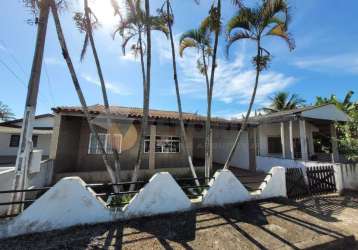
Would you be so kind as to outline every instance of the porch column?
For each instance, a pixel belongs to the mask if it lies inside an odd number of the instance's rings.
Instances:
[[[306,127],[305,120],[299,120],[300,134],[301,152],[303,162],[304,161],[308,161],[308,157],[307,142]]]
[[[336,129],[334,123],[331,123],[330,125],[331,137],[332,153],[333,159],[331,159],[335,162],[338,162],[339,160],[339,156],[337,140],[337,136]]]
[[[284,122],[281,122],[280,125],[280,132],[281,140],[282,154],[282,158],[285,158],[286,156],[285,141],[285,129]]]
[[[289,122],[289,135],[290,151],[290,155],[292,160],[294,160],[295,156],[294,155],[294,151],[293,136],[293,122],[291,119]]]
[[[156,133],[156,125],[150,125],[150,137],[149,154],[149,168],[150,170],[154,170],[155,168],[155,151]]]

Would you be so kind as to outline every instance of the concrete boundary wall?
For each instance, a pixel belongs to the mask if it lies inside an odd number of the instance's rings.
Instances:
[[[280,167],[276,167],[271,170],[271,174],[261,186],[263,190],[256,194],[250,194],[235,176],[228,170],[218,171],[210,182],[208,190],[204,190],[202,202],[192,203],[188,198],[180,187],[169,173],[157,173],[150,180],[132,199],[129,204],[122,209],[114,209],[108,208],[102,200],[97,198],[92,189],[86,187],[86,183],[78,177],[68,177],[62,179],[54,186],[32,204],[20,215],[12,219],[0,222],[0,238],[10,237],[18,235],[64,228],[77,225],[90,224],[120,220],[126,220],[131,218],[186,211],[209,206],[221,206],[258,199],[264,199],[273,197],[286,196],[285,176],[284,168]]]
[[[213,179],[210,180],[208,189],[203,191],[203,195],[202,206],[206,207],[209,206],[221,206],[229,204],[237,203],[242,202],[249,201],[252,199],[250,194],[247,190],[232,172],[228,170],[222,170],[216,172]]]

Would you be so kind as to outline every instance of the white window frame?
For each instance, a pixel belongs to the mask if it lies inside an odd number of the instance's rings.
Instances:
[[[162,146],[161,149],[162,151],[160,152],[155,151],[156,154],[177,154],[181,152],[181,138],[180,136],[164,135],[156,135],[155,140],[155,149],[156,151],[157,141],[157,137],[168,138],[174,138],[172,137],[178,138],[178,140],[168,139],[164,139],[164,141],[169,142],[179,142],[179,151],[177,152],[163,152],[163,148]],[[148,151],[145,150],[145,146],[146,142],[149,142],[149,146],[150,144],[150,136],[145,136],[148,137],[149,137],[149,139],[145,139],[144,142],[143,146],[144,148],[144,153],[149,153],[150,149],[150,146]],[[162,138],[161,140],[163,140]]]
[[[92,133],[90,133],[89,136],[88,153],[88,154],[92,155],[96,155],[101,154],[99,147],[99,144],[97,143],[96,151],[97,152],[93,153],[91,151],[92,138],[96,135]],[[102,136],[105,135],[105,139],[104,146],[106,153],[111,154],[114,152],[108,152],[109,146],[109,139],[111,135],[112,134],[106,133],[98,133],[98,136]],[[112,135],[114,136],[118,136],[119,138],[119,148],[118,153],[121,153],[122,143],[122,134],[118,133]]]

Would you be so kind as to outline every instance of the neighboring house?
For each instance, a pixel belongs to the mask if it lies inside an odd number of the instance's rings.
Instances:
[[[333,122],[344,122],[348,120],[348,116],[333,105],[326,105],[318,107],[309,107],[250,118],[249,124],[241,139],[232,161],[232,166],[254,171],[259,170],[266,170],[261,161],[267,157],[280,159],[325,160],[331,160],[325,153],[317,152],[319,147],[315,147],[315,137],[321,137],[329,140],[336,137]],[[88,124],[80,107],[58,107],[53,109],[55,116],[55,123],[51,146],[50,158],[54,160],[56,179],[66,176],[76,175],[81,177],[88,182],[108,180],[97,140],[89,130]],[[182,175],[190,173],[180,137],[180,130],[177,112],[156,110],[149,110],[149,126],[143,147],[145,152],[140,170],[140,177],[150,177],[155,171],[169,171],[173,174]],[[140,108],[111,107],[111,116],[114,121],[110,128],[115,136],[111,138],[106,132],[107,122],[104,107],[100,105],[89,106],[92,120],[108,153],[115,147],[119,152],[121,167],[122,178],[127,179],[130,175],[135,163],[138,150],[140,126],[143,112]],[[212,118],[212,155],[214,163],[223,164],[225,161],[234,141],[236,135],[241,126],[241,120],[229,120],[218,118]],[[189,149],[194,159],[194,164],[199,172],[203,171],[204,159],[205,117],[191,113],[183,113],[185,124]],[[329,146],[338,160],[338,154],[335,139]]]
[[[0,123],[0,165],[12,165],[15,163],[19,145],[20,139],[21,129],[22,123],[22,119],[18,119],[16,120],[8,121]],[[44,159],[48,158],[50,149],[51,138],[53,127],[53,114],[45,114],[43,115],[39,115],[35,117],[34,123],[33,138],[32,137],[34,149],[39,149],[43,150],[43,155],[42,153]]]

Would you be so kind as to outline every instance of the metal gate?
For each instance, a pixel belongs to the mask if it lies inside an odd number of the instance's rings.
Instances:
[[[308,196],[332,193],[336,192],[336,185],[333,166],[318,166],[306,168],[306,174],[307,178],[306,181],[302,168],[288,168],[286,171],[286,180],[287,194],[288,198],[300,199]]]

